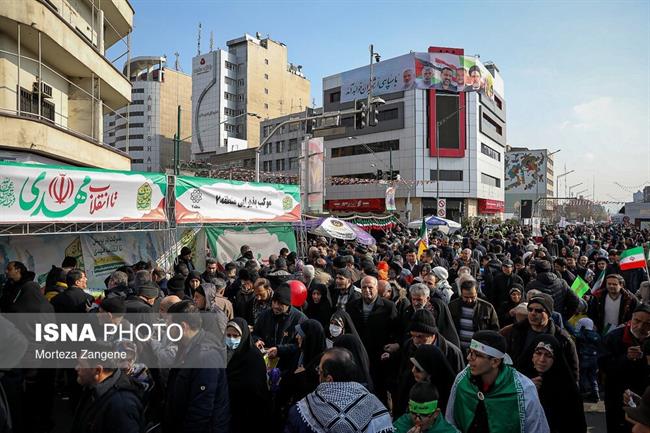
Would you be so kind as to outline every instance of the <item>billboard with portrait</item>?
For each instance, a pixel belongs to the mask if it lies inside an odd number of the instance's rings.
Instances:
[[[452,92],[479,92],[492,99],[494,95],[494,78],[477,57],[452,54],[448,53],[435,53],[422,52],[408,54],[373,64],[372,95],[379,96],[383,94],[414,89],[427,89],[442,90]],[[358,99],[366,98],[369,86],[370,70],[368,66],[341,73],[341,102],[349,102]]]

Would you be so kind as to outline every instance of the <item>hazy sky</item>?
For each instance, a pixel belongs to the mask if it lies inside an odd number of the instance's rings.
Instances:
[[[515,147],[562,149],[556,156],[556,173],[564,173],[564,166],[576,172],[568,176],[568,185],[584,183],[573,192],[588,188],[591,195],[594,175],[597,200],[630,200],[632,195],[627,191],[650,182],[650,1],[498,1],[308,1],[130,0],[135,10],[135,29],[132,36],[133,56],[166,54],[172,66],[175,52],[179,52],[183,71],[191,72],[191,58],[197,54],[197,25],[203,24],[202,52],[208,51],[210,30],[214,32],[214,46],[224,48],[226,40],[257,32],[285,43],[289,51],[289,61],[301,65],[312,85],[312,95],[317,105],[321,104],[322,77],[367,64],[369,43],[386,59],[413,51],[425,51],[430,46],[463,47],[467,54],[480,54],[482,61],[492,60],[498,65],[505,82],[508,144]]]

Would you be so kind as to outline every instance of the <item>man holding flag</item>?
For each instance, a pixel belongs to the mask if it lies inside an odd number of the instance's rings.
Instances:
[[[621,324],[630,320],[638,302],[637,298],[625,288],[625,281],[621,275],[615,274],[611,274],[604,278],[606,290],[602,291],[592,299],[588,314],[593,321],[598,330],[604,335]]]
[[[633,248],[627,249],[621,253],[619,265],[622,275],[626,282],[626,286],[631,293],[636,293],[642,282],[648,280],[647,264],[643,246],[639,246]]]

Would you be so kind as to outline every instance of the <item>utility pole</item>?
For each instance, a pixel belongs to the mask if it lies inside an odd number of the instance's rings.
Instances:
[[[177,107],[177,131],[174,137],[174,174],[178,176],[180,173],[180,148],[181,126],[181,107],[179,104]]]

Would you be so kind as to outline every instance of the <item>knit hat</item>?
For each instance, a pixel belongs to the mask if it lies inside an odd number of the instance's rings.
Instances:
[[[138,287],[138,295],[149,299],[153,298],[157,298],[159,296],[160,290],[158,286],[154,283],[148,280]]]
[[[274,292],[272,299],[274,301],[276,301],[284,305],[291,305],[291,289],[289,285],[285,283],[279,285]]]
[[[184,284],[185,278],[182,276],[174,276],[168,281],[167,286],[168,292],[172,293],[185,291],[184,290]]]
[[[514,265],[514,263],[509,259],[505,259],[503,260],[502,261],[502,266],[513,267]]]
[[[438,331],[436,324],[435,319],[432,313],[429,310],[421,309],[414,312],[411,323],[409,327],[409,331],[418,332],[433,335]]]
[[[553,298],[549,295],[544,293],[539,294],[534,296],[529,300],[528,305],[536,303],[541,305],[547,312],[549,316],[553,313],[554,309],[554,302]]]
[[[576,322],[575,330],[576,332],[580,332],[583,328],[588,330],[591,331],[594,329],[594,325],[593,320],[587,317],[583,317]]]
[[[535,263],[535,272],[539,274],[540,273],[550,272],[551,270],[551,263],[546,260],[537,260]]]
[[[124,298],[120,296],[113,296],[104,299],[100,304],[100,308],[105,311],[114,314],[122,314],[126,313],[126,307]]]
[[[517,291],[521,294],[523,294],[524,289],[522,285],[517,283],[513,283],[509,291],[509,294],[511,294],[516,291]]]
[[[442,280],[447,280],[449,274],[446,268],[445,268],[441,266],[437,266],[432,269],[433,274],[435,275],[437,279]]]

